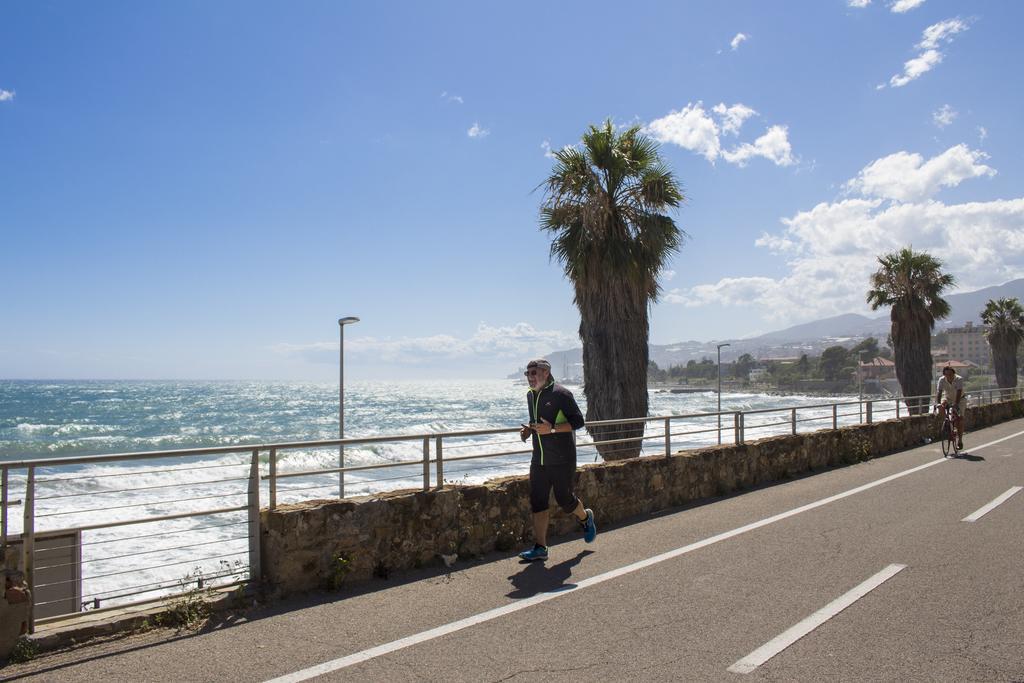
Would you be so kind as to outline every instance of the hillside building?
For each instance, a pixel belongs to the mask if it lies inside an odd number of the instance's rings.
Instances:
[[[967,361],[980,366],[989,366],[991,361],[990,348],[985,335],[987,327],[983,326],[974,326],[972,322],[968,322],[962,327],[951,327],[946,330],[947,338],[947,348],[948,358]]]

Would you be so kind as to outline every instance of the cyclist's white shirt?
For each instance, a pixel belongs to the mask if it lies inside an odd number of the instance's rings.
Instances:
[[[943,376],[939,378],[936,388],[936,392],[942,401],[943,395],[950,405],[956,404],[957,394],[957,390],[963,391],[963,377],[956,375],[951,383]]]

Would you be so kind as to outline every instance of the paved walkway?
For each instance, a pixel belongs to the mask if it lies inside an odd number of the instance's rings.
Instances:
[[[340,596],[313,596],[254,611],[235,622],[197,634],[152,633],[47,656],[30,663],[0,670],[0,676],[18,680],[107,681],[343,681],[842,680],[1024,680],[1024,452],[1024,419],[968,434],[966,455],[944,460],[936,444],[601,531],[593,546],[576,539],[553,546],[548,564],[521,565],[514,558],[494,556],[456,566],[451,574],[421,573]]]

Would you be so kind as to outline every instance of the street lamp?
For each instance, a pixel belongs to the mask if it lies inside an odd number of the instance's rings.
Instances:
[[[718,386],[717,397],[718,406],[717,410],[718,414],[718,444],[721,445],[721,349],[731,345],[728,343],[724,343],[716,345],[717,355],[718,377]]]
[[[865,350],[858,351],[858,366],[857,370],[859,390],[859,421],[863,424],[863,376],[865,371],[863,367]]]
[[[338,320],[339,330],[339,439],[344,439],[344,327],[349,324],[353,324],[361,320],[357,317],[345,317]],[[344,472],[339,472],[339,497],[344,499]],[[345,468],[344,453],[344,445],[339,443],[339,468]]]

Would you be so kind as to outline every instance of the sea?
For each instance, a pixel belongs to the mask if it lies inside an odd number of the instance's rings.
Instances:
[[[249,528],[244,511],[138,523],[142,519],[246,505],[251,456],[246,446],[337,439],[339,422],[337,384],[241,381],[0,381],[0,463],[111,454],[239,446],[239,453],[37,467],[35,473],[34,531],[43,537],[71,529],[123,523],[77,532],[74,551],[81,554],[80,576],[53,581],[54,609],[64,605],[62,591],[74,589],[71,601],[85,610],[132,602],[200,586],[206,587],[247,577]],[[516,380],[346,382],[344,418],[346,439],[517,428],[527,417],[525,384]],[[345,452],[346,467],[411,463],[346,473],[345,494],[354,496],[423,485],[423,439],[347,446]],[[529,456],[515,433],[505,433],[444,439],[445,482],[472,483],[528,471]],[[651,416],[693,416],[671,422],[672,450],[715,444],[719,437],[717,417],[718,396],[715,392],[673,393],[666,387],[650,391]],[[785,407],[800,407],[801,431],[831,426],[831,408],[814,406],[853,398],[728,392],[721,396],[721,411],[747,411]],[[278,504],[338,496],[338,474],[279,479]],[[277,472],[291,473],[338,467],[338,447],[280,449]],[[21,532],[27,468],[13,466],[9,471],[7,530],[12,538]],[[750,414],[745,422],[748,439],[789,431],[789,413]],[[664,422],[650,423],[642,455],[665,453]],[[580,464],[601,458],[582,431],[578,439]],[[724,416],[722,441],[733,441],[731,416]],[[568,384],[584,411],[587,403],[581,387]],[[260,453],[260,474],[268,474],[267,451]],[[265,479],[260,490],[260,503],[266,507],[269,493]],[[497,452],[507,455],[479,459],[466,457]],[[39,556],[35,566],[46,567],[45,557]],[[57,547],[69,547],[68,541],[56,540]]]

